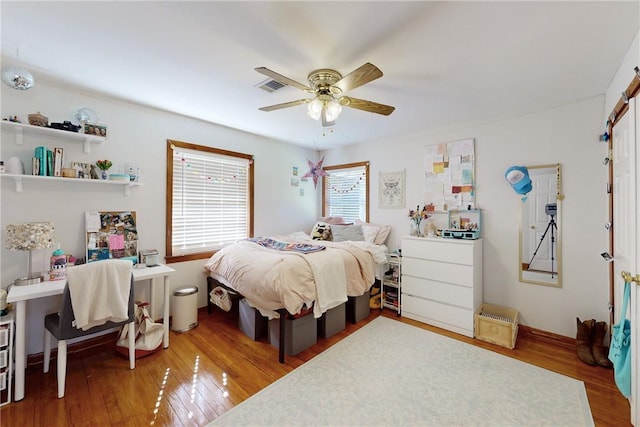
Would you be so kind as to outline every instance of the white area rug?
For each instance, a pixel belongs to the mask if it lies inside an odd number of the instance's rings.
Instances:
[[[382,317],[378,318],[213,421],[210,426],[544,426],[594,426],[583,382],[529,364],[403,323]]]

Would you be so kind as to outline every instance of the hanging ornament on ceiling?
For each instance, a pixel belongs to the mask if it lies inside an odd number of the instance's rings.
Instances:
[[[19,90],[27,90],[34,86],[34,79],[30,72],[24,68],[16,65],[12,65],[1,69],[2,80],[4,83],[13,88]]]
[[[322,169],[322,165],[324,160],[324,156],[321,160],[314,164],[311,160],[307,159],[309,170],[306,174],[301,177],[305,178],[312,177],[314,184],[314,188],[317,187],[317,182],[319,177],[324,176],[328,176],[328,173]]]

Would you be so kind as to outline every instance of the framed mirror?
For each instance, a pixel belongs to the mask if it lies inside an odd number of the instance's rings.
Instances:
[[[523,200],[521,208],[521,213],[519,247],[519,281],[528,283],[558,287],[562,287],[561,226],[561,201],[563,197],[561,193],[561,164],[550,164],[549,165],[527,166],[532,189]]]

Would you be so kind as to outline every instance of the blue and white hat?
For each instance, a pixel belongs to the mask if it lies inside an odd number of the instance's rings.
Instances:
[[[526,194],[532,190],[532,185],[531,180],[529,176],[527,168],[522,166],[511,166],[505,173],[505,178],[516,192],[516,193],[521,194]]]

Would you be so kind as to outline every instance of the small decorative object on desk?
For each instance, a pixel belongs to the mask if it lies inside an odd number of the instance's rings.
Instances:
[[[419,204],[417,205],[416,210],[410,209],[408,216],[412,221],[410,233],[411,235],[415,235],[419,237],[422,237],[424,233],[422,232],[421,227],[421,223],[423,219],[427,219],[429,216],[427,210],[427,206],[424,206],[421,211]]]
[[[96,161],[96,166],[102,171],[101,174],[101,178],[105,180],[107,179],[108,175],[106,171],[111,168],[112,164],[113,163],[109,160],[105,159],[106,160],[100,160]]]
[[[58,247],[52,254],[50,261],[50,266],[49,279],[52,281],[58,280],[62,280],[66,279],[66,275],[67,257],[62,250]]]

